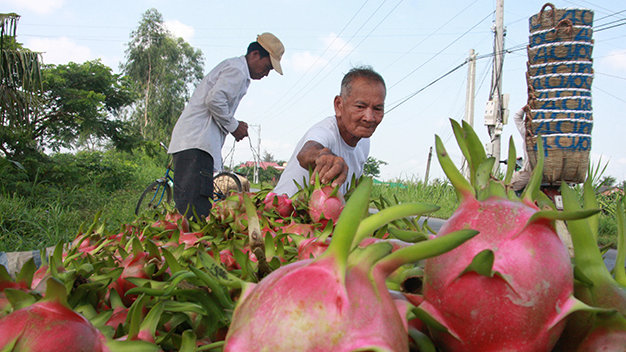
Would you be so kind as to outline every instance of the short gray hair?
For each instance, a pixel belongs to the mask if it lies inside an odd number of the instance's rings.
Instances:
[[[371,66],[359,66],[351,69],[343,78],[341,84],[341,88],[340,95],[344,97],[350,95],[351,85],[354,79],[359,78],[364,78],[373,81],[380,82],[386,90],[386,86],[384,80],[381,75],[374,71]]]

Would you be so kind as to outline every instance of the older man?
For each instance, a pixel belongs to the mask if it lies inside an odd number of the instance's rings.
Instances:
[[[370,67],[358,67],[350,70],[344,77],[341,83],[341,93],[334,98],[335,116],[329,117],[317,123],[307,131],[296,147],[274,191],[278,194],[286,194],[291,196],[297,192],[298,188],[294,181],[303,187],[303,182],[309,183],[309,170],[313,170],[314,175],[318,174],[322,183],[332,183],[333,187],[340,185],[340,192],[345,193],[350,186],[349,182],[354,175],[358,179],[362,174],[364,165],[369,155],[370,143],[369,139],[383,119],[386,88],[383,78]]]
[[[241,100],[246,93],[251,80],[259,80],[267,76],[272,69],[282,75],[280,63],[284,48],[280,40],[271,33],[264,33],[257,36],[257,40],[249,45],[245,56],[236,57],[224,60],[219,64],[200,82],[174,127],[168,152],[172,154],[175,172],[174,183],[174,199],[177,209],[191,217],[194,210],[201,219],[209,214],[211,206],[210,200],[213,193],[213,172],[222,168],[221,150],[227,134],[231,133],[238,142],[248,135],[248,124],[233,117]]]

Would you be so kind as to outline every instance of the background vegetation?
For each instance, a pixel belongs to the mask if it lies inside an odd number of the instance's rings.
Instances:
[[[162,15],[152,8],[143,15],[127,46],[125,61],[120,65],[121,73],[117,74],[99,61],[41,66],[39,54],[29,50],[15,40],[19,14],[0,14],[0,169],[3,179],[0,183],[0,251],[12,252],[39,249],[72,240],[77,234],[82,223],[91,223],[98,213],[110,229],[115,229],[133,220],[135,202],[146,185],[162,174],[168,158],[158,146],[159,142],[168,142],[170,133],[194,86],[203,76],[203,55],[180,38],[176,38],[164,28]],[[396,202],[419,201],[435,204],[442,208],[433,216],[448,218],[459,204],[449,182],[436,180],[426,184],[417,180],[396,180],[375,185],[373,196]],[[601,245],[615,245],[616,226],[613,216],[616,194],[599,198],[604,210],[601,217]],[[260,172],[261,187],[271,187],[278,177],[277,169],[269,168]],[[376,177],[386,162],[369,157],[364,174]],[[266,153],[263,161],[276,161]],[[251,170],[239,170],[251,176]]]

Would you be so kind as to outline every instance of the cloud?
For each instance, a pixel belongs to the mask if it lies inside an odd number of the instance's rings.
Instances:
[[[291,56],[291,65],[294,71],[304,71],[321,68],[328,64],[329,60],[346,56],[353,50],[353,47],[344,40],[340,38],[334,33],[331,33],[319,39],[324,47],[323,52],[324,58],[320,55],[316,55],[309,51],[307,51],[296,53]]]
[[[40,14],[45,14],[50,13],[57,9],[62,7],[65,4],[66,0],[5,0],[4,2],[9,4],[9,5],[19,9],[25,9]]]
[[[347,55],[354,50],[354,47],[344,40],[336,35],[335,33],[331,33],[322,39],[326,47],[328,48],[328,52],[332,53],[333,56],[338,55],[339,57],[343,57]]]
[[[328,61],[320,56],[314,55],[308,51],[304,51],[306,52],[296,53],[291,56],[291,65],[294,71],[303,72],[309,70],[323,67]]]
[[[87,61],[93,58],[91,51],[88,47],[79,45],[66,37],[60,37],[58,38],[37,38],[29,39],[25,46],[34,51],[42,52],[43,60],[44,64],[66,64],[70,61],[80,63]]]
[[[181,22],[177,20],[169,20],[164,22],[165,27],[177,37],[181,37],[188,42],[192,39],[195,33],[194,28]]]
[[[615,50],[609,53],[603,60],[606,64],[615,69],[624,70],[626,71],[626,49],[622,49],[620,50]]]

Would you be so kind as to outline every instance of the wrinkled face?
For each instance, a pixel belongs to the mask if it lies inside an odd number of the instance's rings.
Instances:
[[[337,96],[334,101],[335,113],[341,135],[346,143],[351,146],[355,146],[361,138],[368,138],[372,135],[383,118],[384,112],[384,103],[386,92],[384,85],[380,82],[361,77],[356,77],[351,84],[351,89],[347,92],[346,96]]]
[[[247,60],[251,78],[255,80],[259,80],[267,76],[273,68],[269,56],[262,58],[260,58],[258,51],[253,51],[247,56]]]

